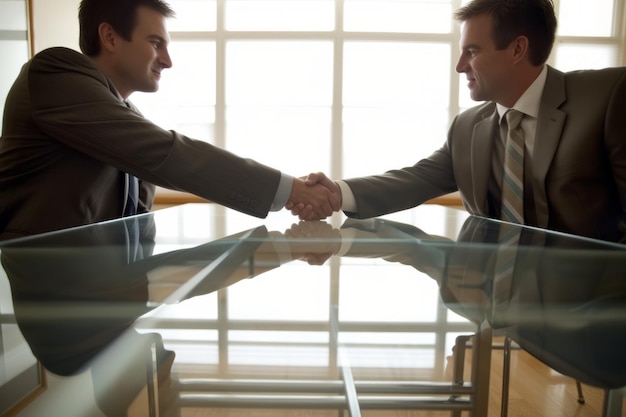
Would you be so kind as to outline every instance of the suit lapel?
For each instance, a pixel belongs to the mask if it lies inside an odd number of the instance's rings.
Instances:
[[[557,108],[566,100],[564,74],[548,66],[548,72],[539,111],[532,162],[533,184],[533,190],[538,226],[544,228],[548,226],[549,216],[548,203],[546,189],[546,177],[559,143],[566,117],[565,113]]]
[[[492,165],[490,157],[493,151],[493,142],[498,132],[497,128],[499,125],[498,115],[494,105],[491,114],[486,117],[474,126],[471,145],[471,164],[474,204],[479,210],[481,215],[485,216],[489,215],[488,199],[487,197]]]

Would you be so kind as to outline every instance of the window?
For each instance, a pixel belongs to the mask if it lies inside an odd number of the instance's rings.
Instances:
[[[474,104],[454,68],[458,57],[459,28],[451,16],[464,0],[169,0],[179,17],[171,23],[173,68],[165,72],[157,95],[134,94],[132,99],[147,116],[162,125],[273,166],[295,176],[321,170],[336,178],[364,175],[413,164],[442,145],[453,116]],[[559,38],[549,64],[563,70],[621,65],[624,61],[624,36],[620,25],[625,16],[622,0],[601,0],[584,9],[577,0],[555,0],[560,20]],[[326,281],[304,279],[304,292],[329,292],[320,298],[342,303],[339,320],[352,321],[381,318],[390,311],[371,308],[372,317],[363,317],[361,306],[340,299],[340,294],[350,294],[366,275],[367,261],[341,259],[342,264],[350,263],[338,277],[331,264]],[[229,289],[227,294],[230,318],[251,322],[256,329],[261,321],[286,323],[284,311],[274,311],[272,299],[259,298],[254,286]],[[408,294],[423,293],[425,302],[388,319],[401,321],[409,316],[415,323],[427,325],[439,320],[460,325],[467,321],[451,313],[439,317],[441,309],[435,286],[428,291],[414,288],[414,277],[394,276],[395,288],[409,288]],[[265,364],[277,358],[266,351],[267,342],[288,337],[280,332],[251,332],[252,328],[228,333],[242,348],[228,353],[234,362],[257,360]],[[225,224],[205,225],[194,223],[195,216],[183,215],[178,220],[190,228],[223,227],[225,235],[258,225],[258,219],[229,211]],[[323,332],[297,333],[297,342],[306,344],[305,354],[327,363],[330,353],[318,347],[329,339]],[[342,343],[364,346],[381,340],[377,335],[356,333],[340,335]],[[427,340],[405,340],[406,334],[386,335],[385,340],[408,346],[438,343],[439,334]],[[311,307],[314,317],[294,317],[300,321],[328,321],[330,304]],[[297,303],[309,302],[281,284],[273,293],[289,292]],[[283,223],[270,216],[264,222],[270,230],[281,230]],[[396,213],[394,219],[418,225],[423,219],[406,218],[404,213]],[[370,299],[385,296],[374,282]],[[285,266],[277,275],[301,276]],[[211,319],[219,317],[217,300],[211,308]],[[442,220],[442,228],[451,229],[461,225],[462,221],[449,225]],[[435,368],[433,359],[428,355],[420,357]],[[190,211],[207,210],[201,207],[186,207]],[[212,360],[217,364],[217,347]],[[264,276],[263,285],[272,287]],[[359,350],[350,353],[358,359]],[[398,297],[398,291],[386,298]]]
[[[614,66],[624,65],[625,35],[623,31],[624,2],[616,0],[599,0],[593,3],[593,7],[580,7],[580,3],[575,0],[559,0],[556,6],[558,11],[559,23],[557,43],[551,62],[557,68],[564,71],[587,68],[593,69]]]
[[[2,117],[5,98],[8,93],[11,86],[24,62],[29,58],[30,48],[28,26],[28,2],[25,0],[0,0],[0,60],[3,64],[0,67],[0,131],[2,126]]]
[[[154,95],[135,94],[132,98],[147,116],[162,126],[212,143],[295,175],[321,170],[336,178],[364,175],[413,164],[439,147],[445,139],[450,121],[458,112],[473,105],[461,79],[454,69],[458,55],[459,28],[452,18],[453,11],[468,1],[447,0],[170,0],[179,17],[170,22],[174,67],[164,73],[160,92]],[[559,21],[558,40],[549,63],[562,70],[616,66],[624,61],[623,3],[615,0],[597,0],[592,7],[581,8],[577,0],[555,0]]]

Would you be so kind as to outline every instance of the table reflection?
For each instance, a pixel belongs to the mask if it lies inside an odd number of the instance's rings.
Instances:
[[[610,389],[626,386],[626,357],[623,353],[626,343],[626,246],[586,239],[471,216],[465,221],[456,240],[429,234],[414,226],[379,219],[368,221],[347,220],[339,232],[343,232],[345,248],[341,256],[376,257],[409,265],[429,275],[438,282],[442,299],[448,308],[478,324],[487,323],[559,372],[593,386]],[[515,267],[510,275],[496,280],[497,259],[503,252],[515,252]],[[514,247],[503,247],[499,240],[503,227],[516,229],[520,241]],[[309,224],[292,232],[291,235],[314,236],[313,225]],[[318,264],[323,253],[310,253],[303,257]],[[389,244],[379,245],[380,238],[391,238]],[[398,239],[401,234],[412,236],[414,240]]]
[[[139,401],[167,416],[184,406],[221,405],[214,397],[181,395],[182,391],[220,390],[218,383],[187,383],[190,376],[218,378],[222,385],[227,378],[292,377],[319,380],[345,380],[339,353],[348,354],[351,376],[359,380],[412,381],[417,380],[450,381],[450,357],[455,336],[493,327],[558,371],[592,385],[611,389],[626,385],[626,358],[621,354],[626,337],[626,281],[623,277],[626,262],[625,247],[518,226],[519,243],[510,247],[499,243],[505,223],[469,216],[456,236],[442,236],[390,219],[346,220],[338,228],[327,222],[299,222],[279,231],[257,226],[229,235],[216,233],[196,238],[193,244],[158,246],[159,215],[152,214],[4,243],[0,249],[2,265],[10,282],[16,321],[34,356],[52,373],[68,377],[89,371],[98,408],[106,415],[125,415]],[[449,387],[442,404],[470,408],[473,390],[451,397]],[[515,267],[510,275],[496,279],[498,260],[505,254],[513,254]],[[176,335],[183,334],[190,343],[180,343]],[[206,316],[208,304],[216,313]]]
[[[205,292],[211,292],[230,284],[228,278],[240,279],[247,275],[227,274],[241,267],[241,259],[247,259],[254,249],[238,235],[189,248],[153,255],[155,226],[152,215],[148,215],[10,242],[3,245],[0,256],[4,270],[10,282],[15,319],[33,354],[48,371],[61,376],[79,375],[87,370],[91,373],[94,393],[100,409],[110,416],[123,415],[142,392],[151,387],[150,396],[157,396],[154,387],[167,388],[170,370],[176,354],[165,348],[161,335],[155,332],[138,332],[132,327],[135,320],[167,300],[174,302]],[[161,268],[167,268],[174,277],[165,290],[150,281],[148,274]],[[246,232],[246,236],[265,237],[266,231],[262,227]],[[217,259],[221,262],[219,275],[205,268]],[[161,397],[166,398],[168,393],[162,392]],[[186,271],[179,279],[180,270]]]

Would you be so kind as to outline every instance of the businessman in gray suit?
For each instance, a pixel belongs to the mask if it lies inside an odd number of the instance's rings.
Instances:
[[[173,66],[168,51],[169,36],[166,29],[166,19],[174,13],[163,0],[81,0],[79,13],[81,53],[65,48],[53,48],[42,51],[25,65],[7,96],[0,147],[0,239],[7,239],[96,222],[148,211],[152,204],[155,185],[189,192],[250,215],[265,217],[269,211],[281,209],[288,199],[307,202],[312,211],[323,218],[339,208],[338,197],[321,185],[311,189],[302,180],[176,132],[164,130],[144,118],[128,99],[134,91],[152,92],[157,90],[162,70]]]
[[[524,139],[523,178],[518,191],[522,194],[523,212],[517,222],[610,241],[626,241],[626,67],[564,73],[545,65],[554,42],[557,23],[551,0],[474,0],[456,12],[455,18],[462,23],[461,54],[455,70],[466,75],[473,100],[486,102],[459,114],[451,124],[447,140],[439,150],[412,166],[378,175],[333,182],[321,173],[310,174],[308,184],[323,183],[330,187],[340,186],[342,195],[342,209],[347,215],[358,218],[372,217],[416,206],[432,198],[459,190],[465,208],[472,214],[502,219],[502,198],[506,135],[505,114],[511,108],[523,113],[521,124]],[[304,219],[315,219],[314,213],[298,204],[288,204],[292,212]]]

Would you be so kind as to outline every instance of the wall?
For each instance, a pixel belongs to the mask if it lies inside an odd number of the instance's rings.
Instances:
[[[33,27],[34,39],[34,49],[35,53],[52,46],[63,46],[78,50],[78,35],[79,31],[78,18],[78,7],[81,0],[32,0],[32,6]]]

